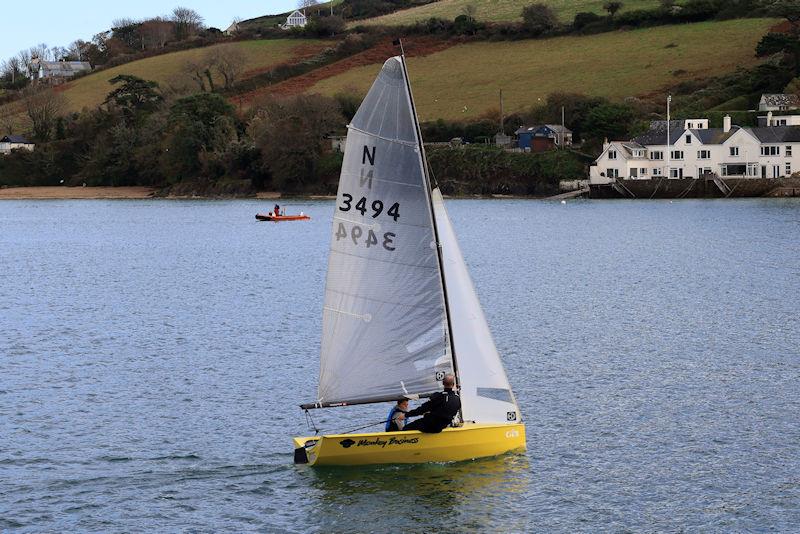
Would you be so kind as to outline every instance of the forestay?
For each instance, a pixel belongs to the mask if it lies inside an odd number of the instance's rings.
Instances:
[[[429,196],[414,114],[401,60],[396,56],[387,61],[349,126],[333,224],[324,306],[320,379],[317,402],[321,405],[349,404],[385,400],[405,394],[426,394],[442,389],[439,381],[445,372],[452,372],[452,363],[447,350],[445,306]]]
[[[463,420],[483,423],[521,421],[521,415],[512,391],[461,252],[440,192],[438,188],[433,190],[432,197],[439,239],[442,249],[442,261],[447,289],[451,331],[457,363]]]

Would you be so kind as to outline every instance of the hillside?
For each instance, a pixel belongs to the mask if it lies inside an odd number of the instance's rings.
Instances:
[[[269,69],[281,63],[292,61],[311,56],[330,44],[327,40],[314,40],[280,39],[235,42],[171,53],[135,61],[97,72],[58,87],[57,90],[65,96],[67,101],[68,111],[79,111],[85,107],[92,108],[101,104],[113,87],[107,81],[120,74],[128,74],[155,81],[163,85],[176,84],[191,84],[183,73],[183,67],[187,62],[200,60],[202,57],[220,47],[232,47],[241,52],[245,61],[243,78]],[[15,124],[23,126],[27,124],[27,118],[22,113],[21,102],[17,102],[0,107],[0,124]]]
[[[361,21],[352,22],[349,26],[366,25],[402,25],[426,20],[432,17],[442,18],[451,20],[461,14],[466,6],[473,5],[477,8],[476,19],[485,22],[497,22],[520,21],[523,7],[535,3],[541,3],[541,0],[485,0],[478,2],[471,0],[441,0],[437,2]],[[551,0],[546,3],[552,8],[563,22],[571,22],[575,15],[580,12],[592,12],[598,14],[606,13],[603,9],[604,0]],[[625,0],[622,11],[652,8],[659,6],[659,0]]]
[[[244,77],[263,71],[280,63],[312,55],[326,46],[328,42],[317,40],[284,40],[267,40],[245,41],[183,51],[140,60],[95,73],[65,85],[63,93],[67,98],[70,109],[76,111],[85,107],[93,107],[101,104],[111,89],[108,80],[120,74],[131,74],[142,78],[156,81],[162,84],[177,83],[180,79],[184,65],[190,61],[197,61],[217,47],[232,47],[242,52],[245,60]]]
[[[772,19],[741,19],[728,21],[667,26],[586,36],[570,36],[539,40],[461,44],[426,56],[409,58],[409,67],[421,120],[474,117],[498,106],[497,97],[499,89],[504,89],[506,110],[513,111],[529,106],[553,92],[576,92],[617,99],[650,93],[681,81],[718,75],[734,71],[738,67],[755,65],[754,49],[760,38],[776,21]],[[365,93],[378,71],[380,62],[348,70],[309,85],[304,91],[331,95],[346,89]],[[295,88],[300,80],[293,80]],[[274,90],[281,93],[281,85]]]

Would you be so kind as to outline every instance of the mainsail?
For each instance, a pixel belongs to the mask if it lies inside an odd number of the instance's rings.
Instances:
[[[442,250],[442,266],[447,287],[447,297],[449,306],[451,334],[456,354],[463,420],[483,423],[500,422],[519,422],[522,418],[466,266],[440,192],[438,188],[433,190],[432,197],[439,239]]]
[[[444,374],[453,370],[447,338],[447,320],[430,197],[413,106],[402,59],[395,56],[387,61],[349,126],[333,224],[324,304],[320,378],[316,405],[325,406],[389,400],[405,394],[428,394],[441,389],[440,380]]]

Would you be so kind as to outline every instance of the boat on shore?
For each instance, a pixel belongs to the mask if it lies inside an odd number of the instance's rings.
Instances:
[[[266,214],[258,213],[255,216],[256,220],[261,221],[271,221],[275,222],[284,221],[310,220],[310,216],[306,215],[302,213],[298,215],[275,215],[271,213]]]
[[[314,466],[446,462],[493,456],[526,449],[525,425],[476,294],[438,187],[432,186],[403,54],[387,60],[350,124],[334,214],[324,300],[319,382],[315,401],[301,405],[313,426],[309,410],[428,398],[442,390],[443,377],[454,375],[462,410],[440,434],[412,431],[318,434],[293,438],[295,462]]]

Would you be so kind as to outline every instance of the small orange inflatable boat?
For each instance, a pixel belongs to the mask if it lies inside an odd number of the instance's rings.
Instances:
[[[259,213],[255,215],[256,220],[263,221],[271,221],[275,222],[282,221],[310,220],[310,216],[301,213],[300,215],[275,215],[271,213],[267,214]]]

